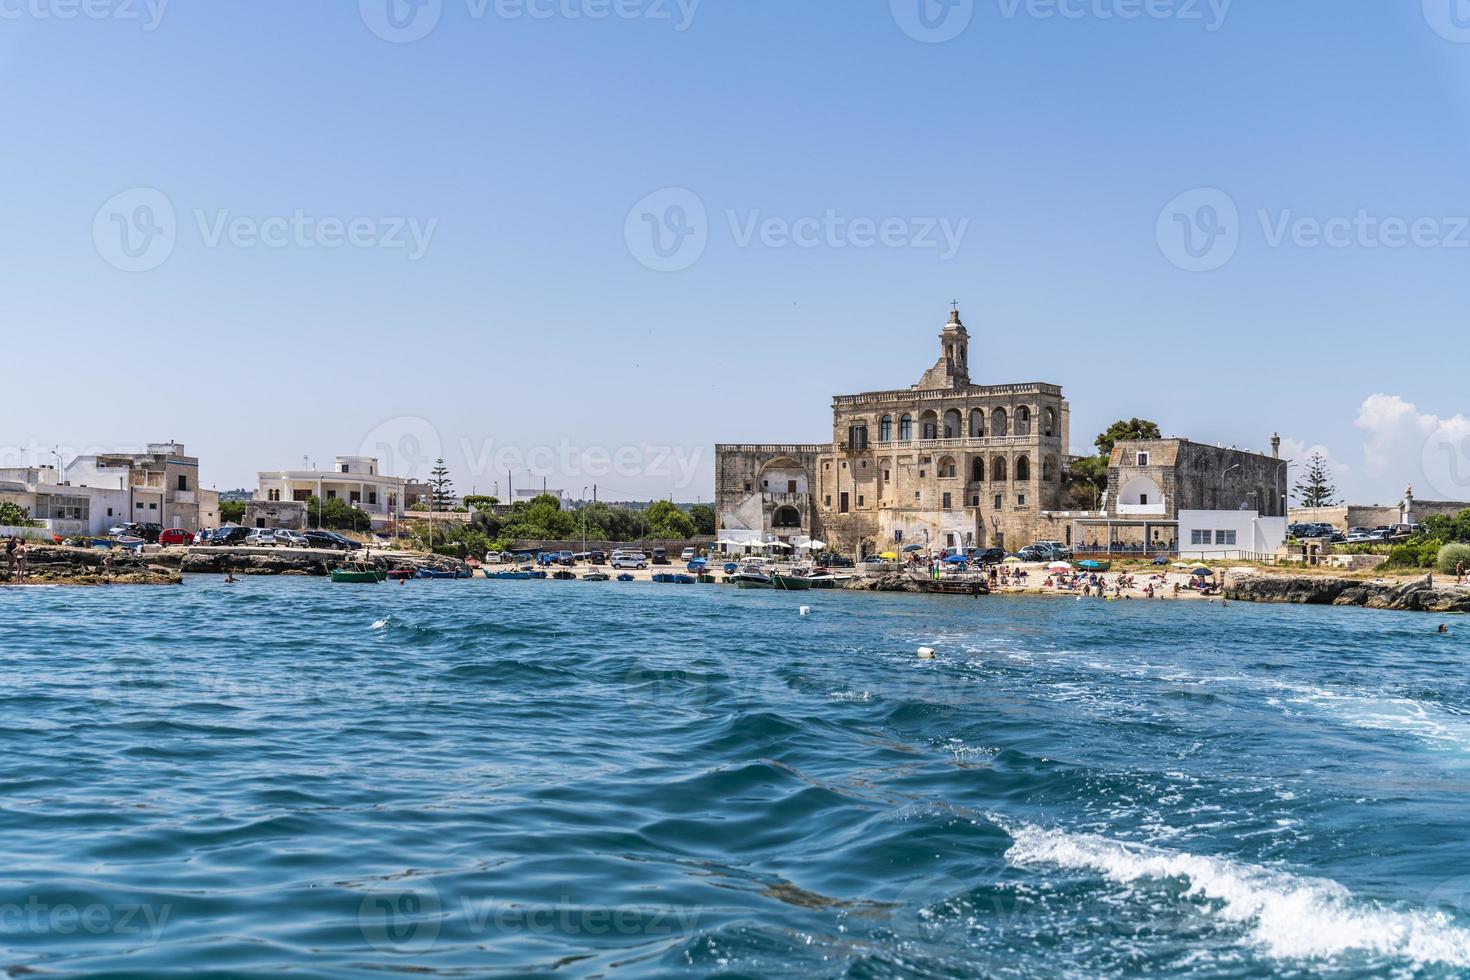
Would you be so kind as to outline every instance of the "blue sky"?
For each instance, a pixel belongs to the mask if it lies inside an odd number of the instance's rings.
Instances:
[[[9,373],[6,456],[57,444],[79,451],[176,437],[202,457],[205,484],[253,487],[255,472],[387,445],[404,470],[441,448],[462,490],[546,481],[575,493],[595,482],[604,497],[710,498],[716,441],[819,441],[830,434],[830,394],[911,385],[932,362],[950,300],[958,299],[972,335],[972,372],[983,383],[1046,380],[1066,387],[1078,449],[1116,417],[1153,417],[1171,434],[1262,449],[1277,430],[1295,455],[1325,448],[1353,500],[1394,500],[1408,482],[1425,498],[1470,497],[1464,325],[1470,262],[1470,35],[1447,0],[1370,5],[1190,0],[874,0],[796,4],[771,0],[428,0],[422,10],[391,1],[213,4],[133,0],[57,0],[8,0],[0,8],[0,58],[10,96],[0,104],[2,323],[24,362]]]

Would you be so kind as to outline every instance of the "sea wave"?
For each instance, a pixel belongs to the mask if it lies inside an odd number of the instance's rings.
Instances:
[[[1060,868],[1098,872],[1110,881],[1129,885],[1146,879],[1187,881],[1187,897],[1203,901],[1224,921],[1244,926],[1249,942],[1273,958],[1285,959],[1326,959],[1354,952],[1402,958],[1418,963],[1470,968],[1470,932],[1441,912],[1396,909],[1354,896],[1347,888],[1331,879],[1308,877],[1216,856],[1199,855],[1011,821],[999,820],[1014,842],[1004,857],[1013,866],[1053,865]]]

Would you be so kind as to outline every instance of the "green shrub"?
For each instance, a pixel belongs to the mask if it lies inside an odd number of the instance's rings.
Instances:
[[[1413,569],[1430,569],[1436,567],[1438,559],[1443,543],[1436,539],[1423,540],[1418,539],[1392,547],[1386,567]]]
[[[1438,570],[1444,574],[1454,574],[1456,564],[1462,562],[1470,569],[1470,544],[1454,543],[1445,545],[1438,551]]]

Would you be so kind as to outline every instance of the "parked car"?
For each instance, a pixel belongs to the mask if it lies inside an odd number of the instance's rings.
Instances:
[[[1041,562],[1050,560],[1051,556],[1047,550],[1042,548],[1038,545],[1031,545],[1021,549],[1016,552],[1016,557],[1023,562]]]
[[[652,549],[652,564],[657,565],[668,565],[672,563],[668,559],[666,549],[660,547]]]
[[[347,551],[357,550],[361,548],[361,544],[334,532],[325,530],[308,530],[302,533],[311,547]]]
[[[250,533],[250,529],[237,526],[228,526],[219,528],[212,532],[209,540],[210,546],[226,546],[243,544]]]
[[[1072,550],[1059,541],[1044,540],[1036,542],[1036,546],[1047,550],[1047,560],[1069,560],[1072,556]]]
[[[160,545],[167,546],[181,546],[192,545],[194,538],[194,534],[185,530],[176,528],[162,530],[157,540]]]
[[[606,564],[608,559],[607,553],[602,550],[594,550],[588,553],[587,562],[594,566],[600,566]]]
[[[614,569],[624,569],[631,568],[640,570],[648,568],[647,557],[641,553],[633,553],[621,552],[614,555],[610,563]]]
[[[825,552],[819,555],[816,563],[819,567],[832,568],[852,568],[856,566],[852,559],[842,555]]]
[[[555,559],[558,564],[569,567],[574,565],[577,559],[573,552],[569,551],[562,551],[557,554]]]
[[[208,545],[211,537],[213,533],[213,529],[201,529],[193,536],[193,543],[196,545]]]
[[[312,546],[309,540],[302,532],[289,529],[275,529],[274,536],[277,544],[289,547],[299,547],[304,548]]]
[[[1002,548],[990,548],[972,556],[974,561],[983,565],[992,565],[1002,563],[1007,556],[1006,551]]]
[[[694,560],[697,556],[697,549],[690,547],[686,547],[681,554],[681,561],[688,562]]]
[[[248,530],[241,544],[251,547],[277,547],[277,542],[274,530],[266,528],[254,528]]]
[[[159,524],[142,522],[125,522],[109,529],[108,536],[115,537],[128,536],[141,538],[148,543],[157,543],[164,529]]]

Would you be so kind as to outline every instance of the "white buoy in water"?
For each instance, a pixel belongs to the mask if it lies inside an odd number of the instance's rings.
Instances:
[[[805,617],[809,615],[812,609],[808,606],[804,605],[800,607],[799,612],[802,617]]]
[[[919,659],[926,660],[931,660],[935,658],[935,652],[932,648],[926,647],[922,647],[917,650]]]

